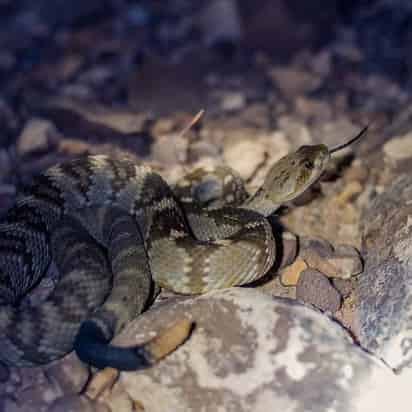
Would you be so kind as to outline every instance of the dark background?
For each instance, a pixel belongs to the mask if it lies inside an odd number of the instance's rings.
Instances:
[[[214,0],[202,1],[180,0],[158,1],[94,0],[36,0],[0,0],[0,142],[4,147],[12,144],[29,114],[36,110],[44,97],[62,94],[88,101],[109,104],[125,104],[137,110],[151,110],[154,115],[176,109],[189,110],[202,106],[208,108],[198,76],[215,71],[252,73],[251,67],[266,65],[310,64],[313,54],[325,51],[332,66],[326,82],[310,91],[317,97],[335,93],[338,88],[345,88],[351,107],[372,111],[396,112],[399,104],[408,99],[411,86],[412,3],[407,0],[244,0]],[[386,80],[396,84],[404,95],[394,101],[387,90],[384,97],[367,102],[364,97],[374,88],[387,89]],[[364,81],[347,73],[357,76],[375,74],[380,79],[375,85],[372,80],[363,91]],[[184,98],[188,89],[197,101],[191,106],[191,97]]]

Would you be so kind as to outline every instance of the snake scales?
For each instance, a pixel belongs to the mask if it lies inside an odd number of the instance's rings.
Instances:
[[[161,342],[156,341],[130,348],[114,347],[108,343],[128,322],[145,308],[152,291],[152,279],[161,286],[182,293],[201,293],[214,289],[249,283],[263,276],[274,263],[276,248],[270,224],[266,218],[284,202],[291,200],[308,188],[323,172],[331,153],[325,145],[305,146],[278,161],[269,172],[261,188],[238,206],[230,205],[220,207],[208,202],[204,195],[204,185],[196,187],[195,194],[204,205],[187,200],[187,190],[194,194],[190,179],[196,180],[196,173],[186,180],[177,192],[173,192],[161,177],[146,166],[136,165],[125,159],[116,160],[103,156],[89,156],[51,167],[38,177],[28,193],[21,196],[0,225],[0,362],[9,366],[29,367],[47,363],[75,349],[80,359],[98,367],[111,366],[121,369],[137,369],[148,366],[180,344],[189,334],[188,325],[166,331]],[[23,298],[39,283],[53,259],[60,271],[60,279],[53,291],[41,304],[32,307],[22,304]],[[223,178],[226,188],[242,188],[235,174]],[[234,204],[243,198],[230,195]]]

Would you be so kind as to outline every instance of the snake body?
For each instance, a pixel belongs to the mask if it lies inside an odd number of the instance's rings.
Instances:
[[[129,321],[143,310],[150,296],[153,278],[160,286],[182,293],[202,293],[210,290],[249,283],[263,276],[273,264],[276,254],[276,247],[270,224],[266,218],[283,203],[299,195],[319,177],[329,159],[329,153],[325,145],[303,147],[276,163],[255,195],[246,199],[243,192],[240,205],[217,206],[205,198],[203,191],[197,188],[194,193],[188,178],[184,185],[205,204],[200,205],[181,193],[179,198],[160,176],[148,168],[124,159],[115,160],[105,156],[89,156],[53,166],[37,177],[29,192],[21,196],[0,225],[0,358],[0,362],[9,366],[29,367],[47,363],[75,349],[80,359],[98,367],[111,366],[121,369],[136,369],[147,366],[164,354],[164,348],[151,343],[130,348],[114,348],[108,343]],[[53,260],[62,276],[51,294],[39,305],[28,307],[22,303],[25,297],[40,281]],[[238,179],[232,176],[224,179],[227,188],[239,188]]]

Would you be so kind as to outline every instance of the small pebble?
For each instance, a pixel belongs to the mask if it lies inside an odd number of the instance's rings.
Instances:
[[[308,268],[308,267],[304,260],[299,258],[298,258],[292,264],[283,270],[280,276],[280,281],[283,286],[295,286],[298,282],[301,272]]]
[[[234,93],[225,93],[222,100],[221,105],[222,110],[228,112],[241,110],[245,106],[246,102],[245,96],[241,93],[237,92],[232,92]]]
[[[115,369],[111,368],[104,368],[93,376],[87,387],[86,392],[85,392],[89,398],[93,400],[97,398],[106,390],[112,388],[115,382],[119,375],[119,371]]]
[[[28,121],[17,141],[17,150],[20,155],[24,155],[35,151],[46,150],[51,142],[58,140],[58,131],[52,122],[41,119],[35,118]]]
[[[323,311],[332,313],[337,311],[340,307],[341,303],[341,297],[339,293],[331,284],[327,277],[322,273],[313,269],[309,269],[303,271],[300,275],[297,283],[296,294],[296,298],[306,303],[310,303]]]

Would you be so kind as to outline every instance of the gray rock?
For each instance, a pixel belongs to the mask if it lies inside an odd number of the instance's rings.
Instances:
[[[326,276],[322,273],[316,270],[310,269],[306,269],[300,275],[296,287],[296,297],[304,302],[309,303],[324,311],[333,313],[339,309],[341,302],[341,297],[339,293],[332,285]]]
[[[412,212],[412,176],[404,174],[398,177],[371,204],[362,216],[363,234],[363,254],[365,258],[365,271],[359,278],[357,294],[359,304],[357,314],[360,341],[363,346],[383,359],[392,367],[401,372],[412,363]]]
[[[196,327],[188,341],[156,366],[138,373],[122,373],[119,380],[131,398],[142,403],[146,412],[153,412],[171,410],[175,412],[208,411],[242,412],[246,411],[263,412],[275,410],[303,412],[332,410],[338,412],[365,411],[369,409],[357,409],[358,399],[358,388],[362,387],[362,395],[368,393],[370,386],[366,380],[369,372],[375,371],[386,378],[392,374],[386,369],[376,365],[372,358],[352,343],[344,329],[316,310],[287,299],[275,298],[255,290],[243,288],[234,288],[222,291],[216,291],[202,296],[164,304],[138,318],[114,342],[129,345],[149,338],[154,330],[160,330],[183,316],[190,316],[196,323]]]

